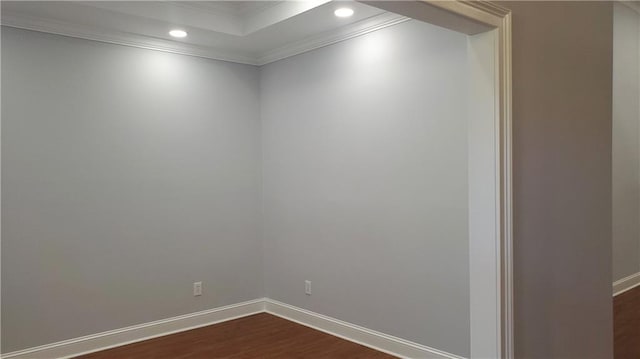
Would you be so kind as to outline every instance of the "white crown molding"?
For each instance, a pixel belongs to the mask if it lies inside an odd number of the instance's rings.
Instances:
[[[34,17],[22,14],[4,11],[0,25],[72,37],[128,46],[173,53],[253,65],[257,65],[256,60],[252,57],[239,53],[207,47],[176,42],[128,33],[102,29],[95,27]]]
[[[360,344],[382,352],[403,358],[458,359],[464,359],[464,357],[459,356],[436,349],[382,333],[346,322],[310,311],[267,298],[265,298],[265,311],[270,314],[283,318],[346,340]]]
[[[411,20],[410,18],[395,14],[389,13],[383,13],[340,28],[336,30],[329,31],[316,35],[305,38],[299,41],[288,44],[280,48],[273,50],[267,52],[257,59],[258,65],[263,65],[289,57],[346,40],[407,21]]]
[[[329,45],[410,20],[406,17],[389,13],[385,13],[356,22],[331,31],[327,31],[317,35],[311,36],[257,56],[249,56],[243,53],[209,47],[194,45],[111,30],[97,28],[97,27],[71,23],[35,17],[18,13],[5,11],[2,15],[1,25],[6,26],[109,43],[160,51],[207,58],[259,66],[325,46]]]
[[[55,358],[64,359],[150,339],[214,324],[264,312],[264,298],[235,304],[213,309],[165,319],[72,339],[0,355],[4,359],[34,359]]]
[[[626,277],[616,281],[613,284],[613,293],[614,291],[613,297],[623,293],[640,286],[640,272],[638,272]]]

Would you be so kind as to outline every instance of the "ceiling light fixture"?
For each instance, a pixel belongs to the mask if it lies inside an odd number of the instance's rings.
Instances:
[[[344,18],[352,16],[354,14],[354,10],[350,8],[340,8],[334,11],[334,15],[341,18]]]
[[[169,32],[170,36],[177,38],[183,38],[187,36],[187,32],[183,30],[175,29],[170,31]]]

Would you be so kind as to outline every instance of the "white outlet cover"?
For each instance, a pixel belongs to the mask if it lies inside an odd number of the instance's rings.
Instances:
[[[194,282],[193,285],[193,294],[194,296],[198,296],[202,295],[202,282]]]

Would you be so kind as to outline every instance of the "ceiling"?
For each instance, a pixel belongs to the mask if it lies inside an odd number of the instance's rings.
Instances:
[[[255,65],[261,65],[405,21],[405,17],[357,2],[347,1],[309,0],[305,1],[1,1],[2,25],[89,39]],[[347,6],[355,11],[351,18],[339,18],[333,15],[335,9]],[[167,32],[176,28],[188,31],[188,36],[183,39],[172,38]]]

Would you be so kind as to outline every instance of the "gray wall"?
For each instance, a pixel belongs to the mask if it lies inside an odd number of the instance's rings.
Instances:
[[[613,358],[612,300],[611,291],[612,266],[611,213],[612,39],[612,2],[500,2],[513,11],[513,80],[514,214],[515,347],[517,359],[578,358]]]
[[[469,279],[467,217],[467,139],[466,106],[467,72],[459,70],[466,68],[467,39],[464,35],[416,21],[411,21],[344,42],[267,65],[261,69],[261,108],[263,127],[263,181],[266,291],[268,297],[463,356],[469,355]],[[304,279],[312,280],[312,296],[305,296]]]
[[[613,214],[613,281],[618,280],[633,274],[640,272],[640,79],[640,15],[630,8],[619,3],[614,3],[613,81]]]
[[[612,358],[612,333],[611,280],[612,276],[611,203],[611,65],[613,16],[611,2],[500,2],[513,11],[514,143],[515,329],[517,358]],[[3,51],[3,85],[10,73],[4,71],[7,52]],[[4,88],[2,109],[4,122],[5,101],[8,91]],[[3,266],[5,265],[6,237],[3,236]],[[3,278],[3,307],[8,296]],[[3,127],[3,153],[6,147],[4,133],[7,129]],[[43,306],[49,306],[47,299],[41,299]],[[3,325],[7,325],[7,318],[3,312]],[[29,302],[40,299],[24,297]]]
[[[256,298],[263,296],[259,226],[260,183],[258,70],[254,67],[94,42],[2,27],[2,307],[2,351],[5,352]],[[204,296],[192,297],[193,281],[204,281]]]

